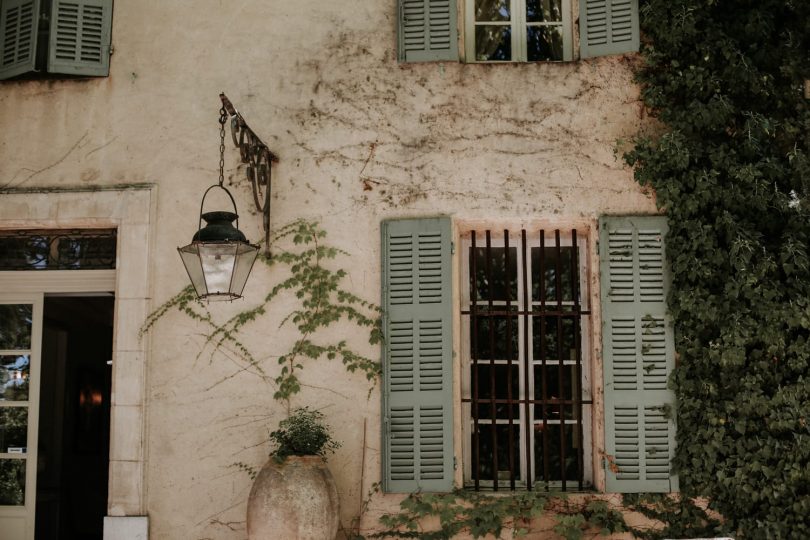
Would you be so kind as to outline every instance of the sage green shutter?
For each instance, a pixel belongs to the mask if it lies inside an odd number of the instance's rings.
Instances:
[[[449,217],[385,221],[382,225],[382,262],[384,351],[383,358],[383,489],[388,492],[445,492],[453,489],[452,310],[451,258],[451,226]]]
[[[106,76],[109,72],[112,12],[113,4],[112,0],[53,0],[51,19],[48,59],[48,72],[65,74],[95,76]]]
[[[585,58],[637,51],[639,47],[639,23],[638,0],[580,0],[580,58]]]
[[[669,287],[669,274],[665,257],[666,218],[662,216],[606,217],[600,220],[600,255],[606,455],[605,463],[608,492],[671,492],[679,490],[677,479],[670,470],[675,448],[675,400],[673,392],[667,388],[668,378],[674,367],[674,348],[672,324],[667,312],[666,298]]]
[[[0,37],[2,38],[0,54],[0,79],[6,79],[35,70],[35,65],[38,23],[39,19],[40,4],[39,0],[1,0],[0,5]]]
[[[401,62],[447,61],[458,61],[457,9],[455,0],[398,0],[398,57]]]

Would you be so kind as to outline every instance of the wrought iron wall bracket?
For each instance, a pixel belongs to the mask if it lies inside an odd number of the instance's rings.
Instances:
[[[239,148],[242,163],[246,164],[246,176],[251,186],[255,205],[258,212],[262,213],[262,220],[265,237],[265,254],[269,256],[271,181],[271,167],[273,162],[278,162],[278,158],[246,123],[244,119],[225,94],[221,92],[220,97],[222,104],[230,119],[231,132],[234,145]]]

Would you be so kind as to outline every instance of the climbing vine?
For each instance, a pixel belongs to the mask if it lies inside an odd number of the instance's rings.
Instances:
[[[810,102],[803,94],[804,81],[810,77],[810,3],[805,0],[642,0],[641,23],[644,40],[637,76],[647,111],[658,120],[653,131],[640,134],[625,157],[640,184],[653,188],[658,206],[667,213],[669,224],[667,255],[672,275],[672,290],[669,300],[679,358],[673,382],[678,400],[678,447],[675,463],[684,495],[708,497],[710,507],[725,517],[724,529],[740,538],[810,538],[810,286]]]
[[[192,287],[187,287],[150,314],[140,332],[147,332],[170,311],[177,311],[207,327],[206,340],[200,354],[209,348],[212,352],[227,349],[262,377],[268,377],[268,372],[259,360],[261,356],[246,346],[240,337],[240,331],[248,324],[256,321],[270,309],[272,302],[285,292],[291,293],[298,301],[297,306],[283,317],[281,326],[292,325],[297,329],[296,339],[290,349],[278,356],[278,374],[272,379],[275,384],[274,398],[289,403],[289,399],[301,391],[300,374],[306,362],[321,358],[340,359],[348,371],[363,373],[369,381],[375,381],[380,371],[379,362],[357,352],[348,345],[346,340],[324,341],[321,337],[326,329],[343,320],[368,331],[370,344],[378,344],[381,339],[378,307],[345,290],[341,283],[347,272],[342,269],[333,270],[328,263],[344,252],[323,243],[326,234],[317,223],[300,220],[279,229],[271,239],[273,258],[262,255],[258,260],[270,267],[286,267],[286,275],[268,291],[260,303],[235,315],[223,323],[217,322],[208,310],[207,305],[197,299]],[[284,249],[292,241],[293,249]]]

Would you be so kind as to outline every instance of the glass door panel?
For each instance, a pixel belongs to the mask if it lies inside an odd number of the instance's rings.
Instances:
[[[39,369],[43,303],[41,294],[24,295],[0,295],[0,540],[33,540],[36,482],[36,455],[39,400]]]

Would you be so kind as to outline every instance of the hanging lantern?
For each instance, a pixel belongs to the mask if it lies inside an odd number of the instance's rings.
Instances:
[[[177,248],[198,298],[209,300],[233,300],[241,297],[245,285],[258,253],[259,247],[248,242],[245,236],[238,228],[238,216],[235,202],[231,194],[224,186],[224,126],[227,116],[224,107],[220,112],[221,137],[220,154],[220,170],[219,183],[209,187],[204,194],[202,199],[197,233],[193,236],[191,244]],[[215,211],[203,213],[205,198],[213,188],[219,188],[227,194],[233,206],[233,211]],[[203,219],[207,224],[202,227]]]

